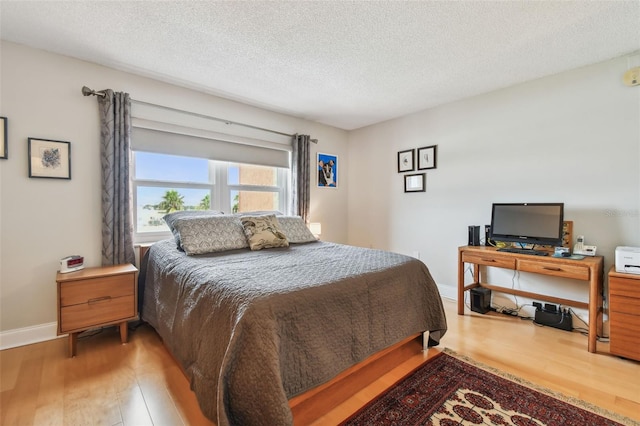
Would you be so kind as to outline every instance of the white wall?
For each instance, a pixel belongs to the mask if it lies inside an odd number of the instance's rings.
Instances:
[[[606,271],[614,260],[614,250],[617,245],[640,246],[640,87],[625,87],[621,78],[627,67],[627,58],[620,58],[453,103],[351,132],[349,136],[349,244],[386,249],[411,255],[417,251],[430,269],[437,283],[453,296],[457,280],[457,247],[467,243],[467,226],[490,224],[491,202],[565,202],[565,219],[574,221],[574,235],[584,234],[587,244],[598,245],[598,254],[604,255]],[[426,193],[403,193],[403,174],[397,173],[397,151],[438,144],[437,169],[427,171]],[[581,300],[588,300],[587,286],[582,283],[550,282],[537,276],[519,275],[515,286],[543,288],[555,295],[570,294]],[[513,273],[503,273],[496,284],[511,286]]]
[[[98,110],[95,97],[82,97],[80,90],[83,84],[97,90],[109,88],[130,93],[132,98],[277,130],[287,133],[305,133],[320,140],[319,146],[313,145],[313,157],[316,150],[339,155],[343,171],[348,167],[345,131],[238,103],[150,79],[3,41],[1,45],[0,92],[0,115],[8,117],[9,141],[9,160],[0,160],[0,327],[3,348],[7,346],[4,338],[28,327],[35,327],[41,336],[55,334],[56,308],[56,288],[55,277],[60,257],[72,254],[83,254],[88,266],[98,266],[101,260],[100,168]],[[27,137],[71,141],[72,180],[28,179]],[[346,243],[347,237],[346,205],[347,201],[346,176],[342,176],[342,187],[335,190],[311,189],[311,220],[323,223],[323,240]]]
[[[323,223],[323,240],[387,249],[411,255],[418,251],[440,285],[455,294],[457,246],[466,244],[466,225],[488,223],[492,201],[565,201],[567,220],[574,220],[574,234],[585,234],[588,244],[596,244],[610,266],[616,245],[640,245],[640,88],[623,87],[620,79],[627,66],[627,59],[618,59],[465,100],[348,133],[344,131],[123,72],[2,41],[0,45],[0,114],[9,118],[9,159],[0,162],[0,347],[6,347],[7,336],[20,335],[27,329],[45,339],[55,333],[56,310],[55,275],[60,257],[81,252],[89,265],[99,265],[101,239],[98,111],[95,98],[80,95],[83,84],[97,90],[107,88],[129,92],[133,98],[292,133],[309,133],[321,143],[313,146],[312,160],[317,151],[339,155],[341,180],[339,189],[312,189],[311,220]],[[27,178],[27,137],[71,141],[73,178],[69,181]],[[438,144],[438,169],[427,171],[427,193],[404,194],[402,175],[396,172],[397,150]],[[521,274],[518,285],[549,285],[552,292],[567,292],[586,298],[584,284],[544,283]],[[510,284],[511,274],[504,278]]]

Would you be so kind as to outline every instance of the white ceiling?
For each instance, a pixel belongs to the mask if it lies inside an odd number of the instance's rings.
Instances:
[[[366,1],[218,1],[214,2],[160,1],[34,1],[26,2],[1,0],[0,5],[0,34],[2,39],[93,62],[349,130],[357,128],[457,100],[638,51],[640,47],[640,1]]]

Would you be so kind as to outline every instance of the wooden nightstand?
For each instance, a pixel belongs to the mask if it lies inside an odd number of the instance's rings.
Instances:
[[[79,271],[68,273],[57,273],[58,335],[69,334],[69,356],[73,357],[76,353],[77,334],[88,329],[115,324],[119,323],[121,342],[126,343],[128,338],[127,327],[127,321],[138,320],[137,303],[137,282],[136,278],[137,268],[130,264],[88,268]]]
[[[616,272],[613,266],[608,274],[609,278],[609,310],[610,332],[610,352],[613,354],[640,361],[640,275],[621,273]]]

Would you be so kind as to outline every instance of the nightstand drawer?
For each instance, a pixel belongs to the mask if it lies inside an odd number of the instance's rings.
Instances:
[[[462,261],[467,263],[471,263],[502,268],[515,269],[516,262],[515,258],[504,256],[506,257],[501,257],[494,254],[496,253],[491,253],[485,256],[479,253],[471,253],[463,252],[462,257]]]
[[[135,274],[130,274],[120,275],[88,279],[69,282],[62,284],[60,290],[60,303],[62,307],[80,304],[88,303],[92,301],[100,300],[106,297],[116,298],[124,296],[129,296],[134,294],[134,280]]]
[[[103,296],[105,297],[95,299],[90,302],[68,306],[61,308],[61,323],[60,328],[62,333],[85,328],[95,327],[105,323],[116,322],[136,316],[136,310],[133,293],[129,296],[117,297]]]
[[[572,278],[580,280],[589,280],[589,267],[550,262],[546,262],[523,260],[518,260],[518,270],[522,271],[569,278]]]

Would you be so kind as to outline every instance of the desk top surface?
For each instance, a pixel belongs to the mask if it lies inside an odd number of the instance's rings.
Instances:
[[[585,256],[584,259],[572,259],[552,256],[552,252],[547,256],[541,256],[528,254],[504,252],[498,251],[496,247],[484,246],[459,246],[459,252],[471,252],[495,256],[502,256],[515,257],[521,260],[529,260],[543,262],[549,262],[571,264],[577,265],[582,264],[589,266],[596,265],[601,267],[604,261],[604,256]]]

